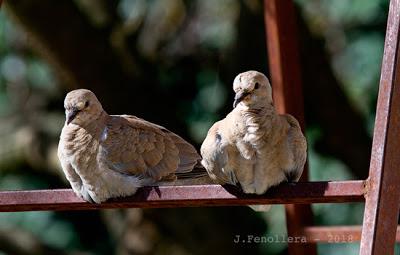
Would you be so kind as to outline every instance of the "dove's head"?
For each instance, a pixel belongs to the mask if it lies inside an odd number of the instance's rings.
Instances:
[[[253,108],[258,108],[263,106],[272,104],[272,92],[271,87],[269,81],[265,75],[259,72],[255,71],[249,71],[238,74],[234,80],[233,84],[233,88],[236,94],[233,106],[234,108],[240,103],[241,103],[248,107]]]
[[[71,123],[82,126],[84,126],[99,118],[103,112],[103,109],[100,103],[94,94],[94,93],[89,90],[85,89],[79,89],[71,91],[67,94],[64,101],[64,105],[66,117],[66,123],[67,125]]]

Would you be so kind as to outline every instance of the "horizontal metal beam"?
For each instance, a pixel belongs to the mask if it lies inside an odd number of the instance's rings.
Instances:
[[[224,206],[244,205],[255,204],[298,204],[321,203],[364,202],[364,181],[341,181],[339,182],[320,182],[286,183],[270,189],[266,194],[260,196],[243,194],[235,187],[231,186],[209,185],[175,186],[146,187],[139,189],[135,196],[111,200],[101,204],[93,204],[85,202],[74,194],[72,190],[68,189],[44,190],[12,191],[4,191],[0,192],[0,212],[23,211],[64,210],[82,210],[116,208],[131,208],[135,207],[146,208],[179,207]]]
[[[304,236],[307,242],[314,243],[347,243],[360,242],[361,238],[361,234],[362,226],[310,226],[304,228]],[[396,242],[400,242],[400,227],[397,225]]]

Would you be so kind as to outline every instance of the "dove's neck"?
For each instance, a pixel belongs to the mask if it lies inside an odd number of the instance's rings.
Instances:
[[[89,123],[88,123],[80,128],[82,128],[85,129],[88,133],[95,136],[95,137],[103,131],[106,125],[107,121],[110,116],[103,110],[100,114],[99,114]]]
[[[277,120],[277,115],[274,106],[271,104],[267,104],[262,106],[256,107],[244,107],[240,108],[241,114],[244,118],[243,118],[246,129],[246,133],[250,132],[251,134],[254,131],[258,133],[261,132],[263,133],[259,135],[265,136],[269,134],[268,133],[275,124]]]
[[[242,114],[243,115],[253,119],[261,124],[267,120],[267,119],[272,118],[276,116],[276,112],[274,106],[271,104],[267,104],[256,107],[251,107],[244,105],[242,105],[238,106],[240,112],[241,110]]]
[[[85,170],[91,168],[95,161],[95,155],[97,155],[101,135],[106,126],[106,122],[109,117],[104,111],[103,113],[99,114],[95,120],[90,122],[83,126],[71,123],[63,128],[60,139],[60,145],[69,161],[79,169],[83,171],[80,172],[81,176],[86,174]]]
[[[85,140],[86,142],[90,142],[93,140],[98,140],[106,126],[107,120],[110,116],[104,111],[103,111],[96,116],[92,117],[94,118],[89,122],[88,122],[83,125],[72,124],[74,123],[69,124],[64,127],[62,132],[61,137],[65,142],[80,142],[80,140]]]

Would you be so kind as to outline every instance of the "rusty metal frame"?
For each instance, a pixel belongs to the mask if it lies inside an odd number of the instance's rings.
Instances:
[[[366,201],[362,236],[358,228],[356,237],[361,240],[360,254],[393,254],[400,203],[400,188],[398,184],[400,180],[400,172],[395,170],[400,163],[400,157],[396,155],[396,148],[400,148],[400,140],[398,136],[400,132],[400,93],[398,60],[399,54],[400,0],[391,0],[386,33],[384,57],[382,67],[375,128],[369,178],[365,195]],[[301,79],[300,75],[299,54],[297,43],[295,11],[292,0],[264,0],[264,8],[269,60],[275,103],[280,113],[289,113],[297,117],[304,127]],[[327,237],[328,230],[335,233],[349,233],[356,234],[355,228],[337,227],[330,228],[322,227],[312,227],[312,213],[310,207],[293,205],[286,207],[288,234],[295,237],[301,234],[322,237]],[[314,245],[289,244],[289,254],[316,254],[316,249]],[[302,176],[304,181],[308,176]]]
[[[391,0],[390,4],[385,42],[377,107],[369,175],[366,196],[363,230],[362,230],[360,254],[364,255],[371,254],[393,254],[394,250],[396,227],[398,222],[398,218],[400,206],[400,172],[398,168],[400,164],[400,157],[397,152],[400,147],[400,79],[400,62],[399,64],[400,50],[399,45],[400,35],[399,31],[400,25],[400,0]]]
[[[304,132],[305,129],[304,110],[303,95],[298,44],[296,15],[292,0],[264,0],[264,12],[267,44],[270,74],[272,83],[274,103],[279,113],[290,113],[298,119]],[[313,215],[310,205],[285,205],[288,236],[297,237],[302,235],[304,227],[313,224]],[[312,243],[303,244],[301,243],[293,242],[288,244],[289,253],[292,255],[300,255],[304,254],[313,255],[317,254],[316,244]],[[306,165],[301,178],[302,182],[308,180],[308,168]]]
[[[264,195],[259,196],[255,195],[247,195],[242,193],[236,188],[232,186],[208,185],[178,186],[146,187],[139,190],[134,196],[125,198],[111,200],[101,204],[94,204],[88,203],[78,197],[69,189],[47,190],[13,191],[6,191],[0,192],[0,212],[23,211],[60,210],[83,210],[117,208],[130,208],[134,207],[147,208],[176,207],[224,206],[258,204],[278,204],[297,203],[295,204],[324,203],[363,202],[364,198],[365,183],[362,181],[356,181],[344,182],[337,181],[333,182],[311,182],[292,184],[283,184],[277,187],[271,189]]]
[[[400,157],[396,155],[396,149],[400,148],[400,80],[399,55],[400,25],[400,0],[391,0],[388,19],[383,62],[382,67],[369,177],[366,181],[312,182],[302,182],[295,184],[283,184],[270,190],[263,196],[245,195],[232,186],[208,185],[151,187],[142,188],[132,197],[116,199],[100,204],[90,204],[77,197],[71,189],[51,190],[7,191],[0,192],[0,212],[46,210],[81,210],[141,207],[141,208],[160,207],[213,206],[260,204],[286,204],[288,234],[294,236],[305,236],[308,243],[305,245],[289,244],[289,254],[316,254],[316,242],[336,243],[332,236],[342,236],[345,242],[361,241],[360,255],[378,254],[393,254],[395,241],[400,242],[400,229],[397,225],[400,203],[400,172],[396,170],[400,163]],[[290,113],[298,118],[304,130],[304,121],[303,102],[297,41],[295,13],[292,0],[264,0],[266,30],[271,74],[275,103],[280,113]],[[312,213],[309,203],[338,203],[366,201],[363,226],[340,226],[329,227],[312,225]],[[307,171],[303,172],[302,181],[307,180]]]

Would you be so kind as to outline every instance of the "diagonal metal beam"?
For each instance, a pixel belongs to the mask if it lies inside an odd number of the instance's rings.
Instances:
[[[399,46],[400,12],[400,0],[391,0],[390,5],[387,26],[384,54],[383,58],[374,132],[369,177],[366,192],[366,202],[361,240],[360,254],[365,255],[393,254],[396,234],[396,229],[400,205],[400,171],[397,169],[400,164],[400,157],[398,153],[400,146],[400,72],[399,54],[400,50]]]

